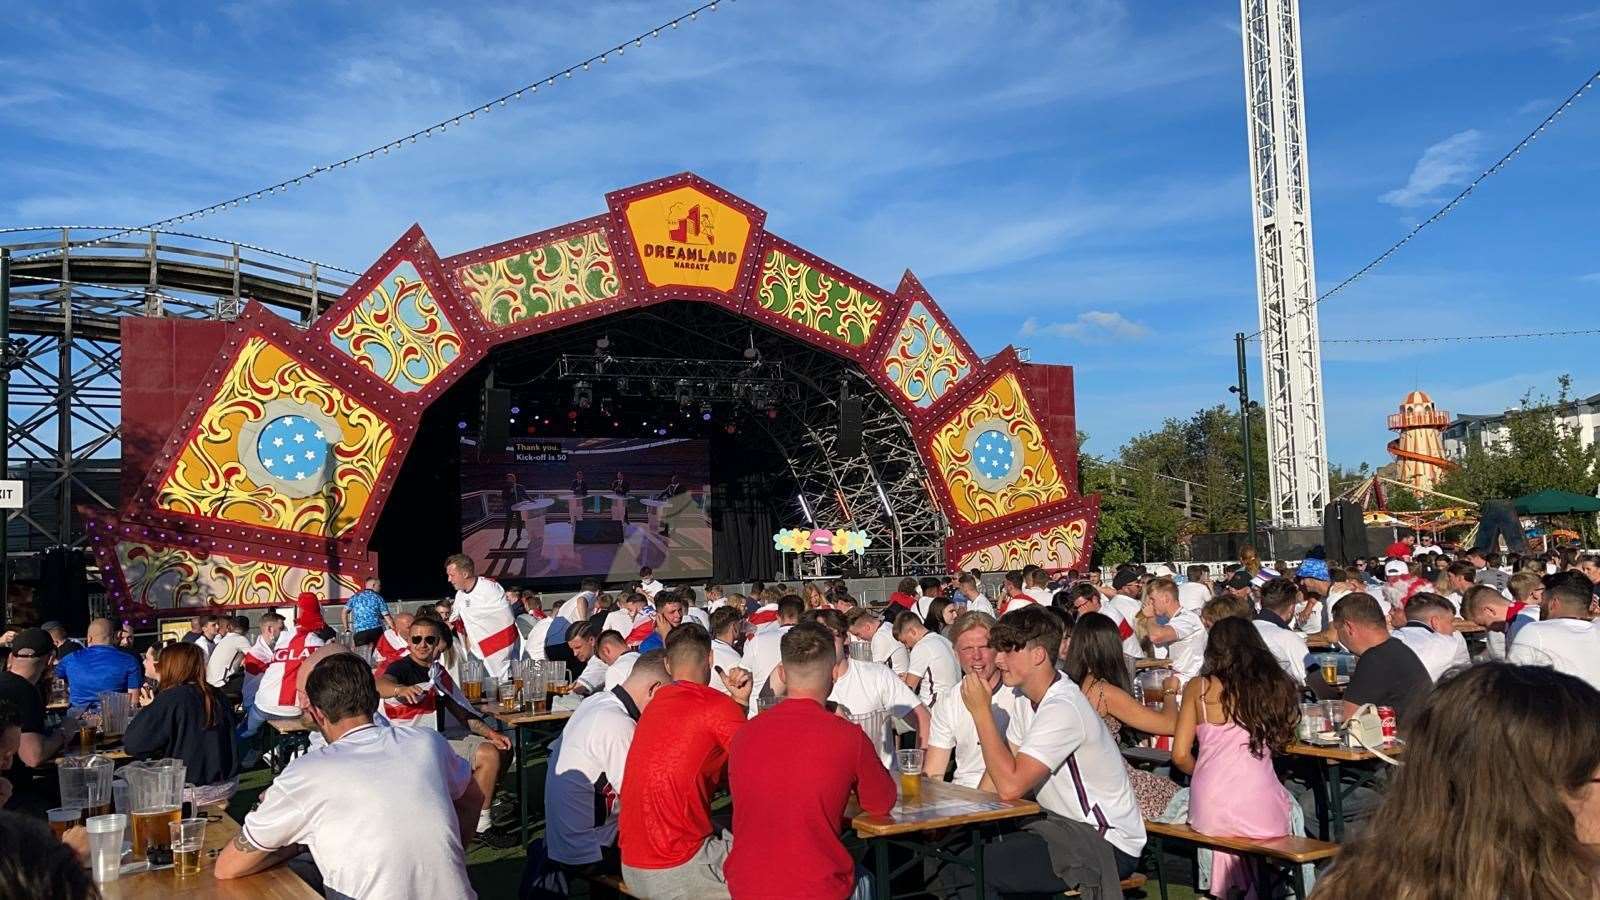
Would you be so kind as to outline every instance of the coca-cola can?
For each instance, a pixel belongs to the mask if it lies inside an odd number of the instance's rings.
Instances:
[[[1394,708],[1389,706],[1379,706],[1377,710],[1381,724],[1383,739],[1386,743],[1393,742],[1397,737],[1396,720],[1396,714]]]

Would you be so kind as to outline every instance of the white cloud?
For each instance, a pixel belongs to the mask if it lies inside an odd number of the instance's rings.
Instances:
[[[1600,283],[1600,272],[1594,272],[1579,276],[1579,280],[1591,283]]]
[[[1073,338],[1083,340],[1098,338],[1116,338],[1135,339],[1145,337],[1150,332],[1147,327],[1116,312],[1092,310],[1079,314],[1074,321],[1040,324],[1036,317],[1029,317],[1023,322],[1020,333],[1024,337],[1039,335]]]
[[[1475,163],[1482,147],[1484,135],[1476,129],[1466,129],[1432,145],[1425,150],[1415,165],[1406,184],[1381,196],[1381,202],[1401,208],[1421,206],[1443,199],[1440,195],[1442,190],[1452,185],[1464,183],[1475,171]]]

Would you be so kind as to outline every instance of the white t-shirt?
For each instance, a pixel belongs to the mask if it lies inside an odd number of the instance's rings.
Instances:
[[[1182,609],[1198,614],[1202,611],[1204,606],[1212,597],[1212,593],[1207,586],[1198,582],[1186,582],[1178,586],[1179,604]]]
[[[713,651],[713,666],[721,668],[723,672],[730,672],[734,668],[744,666],[741,654],[730,645],[720,640],[714,639],[712,643]],[[714,668],[711,674],[710,686],[715,689],[726,694],[730,693],[721,675],[716,672]]]
[[[244,655],[250,650],[251,643],[247,637],[237,633],[231,632],[219,638],[215,647],[207,658],[206,669],[208,683],[215,687],[222,687],[226,681],[242,668]]]
[[[976,789],[986,770],[982,749],[972,715],[960,698],[956,697],[949,702],[941,702],[932,708],[928,746],[952,750],[956,765],[953,783]],[[1013,691],[1001,684],[993,696],[992,709],[1000,733],[1005,735],[1010,719],[1009,703],[1014,699]]]
[[[958,599],[965,599],[967,612],[981,612],[986,613],[991,616],[995,616],[997,611],[988,597],[980,593],[970,598],[964,598],[958,594]]]
[[[1102,602],[1102,612],[1106,612],[1107,608],[1114,610],[1113,620],[1119,624],[1126,623],[1131,631],[1135,629],[1138,616],[1141,610],[1141,602],[1137,599],[1118,592]],[[1136,631],[1123,639],[1122,644],[1124,655],[1137,658],[1144,656]]]
[[[517,618],[518,628],[523,635],[523,644],[525,653],[528,658],[536,660],[543,660],[547,658],[545,653],[546,639],[554,619],[550,617],[536,619],[527,613]]]
[[[1410,648],[1424,665],[1433,681],[1437,682],[1445,673],[1456,667],[1470,664],[1470,656],[1464,637],[1459,634],[1446,635],[1438,634],[1425,625],[1410,623],[1394,630],[1390,634]]]
[[[629,747],[635,730],[637,710],[632,710],[615,691],[607,691],[585,699],[567,722],[560,737],[551,746],[544,791],[546,822],[545,839],[550,859],[575,866],[601,860],[601,848],[617,843],[618,805]],[[599,825],[594,822],[603,808],[607,816]]]
[[[603,687],[607,691],[614,689],[629,677],[640,655],[637,651],[628,651],[618,656],[605,670]]]
[[[916,694],[889,668],[880,664],[850,660],[843,676],[837,679],[828,699],[844,707],[853,715],[862,715],[882,710],[898,718],[908,719],[915,708],[922,705]],[[884,741],[876,741],[880,757],[887,768],[892,761]]]
[[[597,652],[592,654],[577,678],[576,683],[584,686],[590,694],[600,691],[604,688],[607,665]]]
[[[906,673],[908,669],[909,655],[907,649],[893,637],[892,624],[886,621],[882,623],[871,639],[872,657],[875,662],[888,664],[889,668],[897,675]],[[747,646],[747,656],[749,651]]]
[[[1207,639],[1207,633],[1197,613],[1189,610],[1182,610],[1168,620],[1167,625],[1177,633],[1177,639],[1161,646],[1167,649],[1173,669],[1181,684],[1198,675],[1202,666]]]
[[[1135,619],[1124,617],[1123,609],[1107,600],[1102,602],[1100,613],[1111,619],[1113,623],[1118,626],[1121,636],[1121,648],[1124,655],[1133,658],[1139,658],[1143,656],[1143,650],[1139,642],[1135,625]]]
[[[1052,603],[1053,599],[1053,594],[1048,588],[1036,586],[1023,588],[1022,593],[1040,605],[1049,607]]]
[[[566,643],[568,627],[576,621],[581,621],[577,617],[577,612],[580,601],[592,604],[596,598],[591,592],[580,592],[567,600],[560,606],[552,618],[552,622],[545,636],[546,647]]]
[[[367,725],[346,733],[333,743],[309,750],[289,764],[268,786],[257,808],[246,816],[240,831],[257,848],[270,851],[296,844],[307,845],[323,878],[327,893],[354,898],[385,897],[475,898],[467,873],[454,802],[465,791],[471,777],[471,766],[453,751],[443,736],[433,730]]]
[[[609,630],[616,631],[625,639],[629,636],[634,628],[651,617],[642,610],[637,615],[631,614],[625,609],[620,608],[609,613],[604,620],[602,630]]]
[[[913,605],[913,610],[919,618],[926,620],[929,608],[935,597],[918,592],[919,594]]]
[[[653,578],[649,580],[641,582],[640,589],[645,596],[653,600],[658,593],[665,588],[663,583]]]
[[[1600,636],[1592,622],[1578,619],[1558,618],[1528,623],[1519,629],[1507,654],[1509,662],[1525,665],[1545,665],[1567,674],[1575,676],[1600,690]]]
[[[1266,620],[1256,619],[1253,623],[1266,645],[1285,672],[1301,687],[1305,684],[1306,669],[1305,662],[1309,649],[1304,638],[1300,633]]]
[[[1005,737],[1018,753],[1030,756],[1052,772],[1036,792],[1037,802],[1048,811],[1095,827],[1106,824],[1105,839],[1120,851],[1138,858],[1146,841],[1145,825],[1119,750],[1099,716],[1075,684],[1064,676],[1059,676],[1044,695],[1037,709],[1019,689],[1013,688],[1011,720]]]
[[[781,660],[781,639],[793,626],[774,624],[772,628],[760,631],[746,643],[743,655],[743,667],[750,671],[752,679],[749,706],[752,715],[758,708],[757,701],[773,672]]]
[[[949,698],[959,705],[960,701],[958,690],[962,675],[959,663],[949,640],[939,633],[927,632],[908,653],[908,673],[921,679],[918,688],[918,695],[923,704],[933,708]]]
[[[710,628],[709,617],[709,613],[704,609],[692,606],[685,609],[685,614],[686,618],[700,625],[709,632]]]

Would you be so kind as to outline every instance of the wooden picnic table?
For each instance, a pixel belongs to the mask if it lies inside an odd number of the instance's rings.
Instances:
[[[1341,766],[1348,764],[1364,764],[1377,761],[1378,757],[1370,751],[1360,748],[1350,748],[1343,745],[1328,746],[1295,741],[1287,749],[1288,755],[1306,761],[1314,770],[1312,786],[1317,795],[1317,811],[1324,838],[1336,842],[1342,841],[1344,830],[1343,802],[1345,794],[1341,780]],[[1391,743],[1380,748],[1387,755],[1394,756],[1404,752],[1404,743]]]
[[[205,809],[208,815],[204,848],[201,855],[201,870],[198,874],[179,877],[173,868],[125,874],[116,881],[99,885],[103,900],[168,900],[172,898],[235,898],[255,900],[312,900],[321,896],[293,871],[282,864],[243,878],[219,881],[214,876],[215,855],[240,832],[240,824],[214,806]]]
[[[265,724],[271,729],[274,735],[271,747],[273,751],[269,766],[275,776],[282,773],[292,759],[309,748],[311,729],[302,718],[269,718]]]
[[[918,798],[910,802],[901,797],[887,815],[876,816],[857,811],[850,820],[858,836],[872,845],[874,857],[874,889],[877,900],[890,900],[892,879],[901,872],[915,865],[920,872],[923,858],[931,858],[965,867],[973,873],[979,896],[984,895],[983,842],[978,828],[983,824],[1038,815],[1043,811],[1036,802],[1025,800],[1003,800],[994,794],[920,776]],[[890,869],[889,848],[891,844],[909,849],[913,855],[911,861],[894,870]],[[969,843],[968,854],[958,854],[946,848],[965,836]],[[923,834],[936,830],[949,832],[941,836]]]
[[[532,797],[532,768],[541,760],[548,761],[549,746],[560,733],[566,722],[573,714],[572,710],[564,709],[541,712],[510,712],[501,710],[498,703],[485,702],[476,705],[478,710],[512,730],[514,751],[513,766],[516,776],[519,830],[522,845],[527,845],[530,829],[530,808]],[[540,747],[541,736],[545,739]]]
[[[1166,659],[1142,658],[1135,661],[1135,665],[1136,671],[1143,671],[1152,669],[1171,668],[1171,661]]]

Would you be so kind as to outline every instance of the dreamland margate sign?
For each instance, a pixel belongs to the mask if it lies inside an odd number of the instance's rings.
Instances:
[[[683,187],[628,203],[626,217],[636,245],[645,277],[654,286],[682,285],[731,291],[737,280],[742,253],[752,230],[749,218],[741,212],[706,195],[693,187]]]

